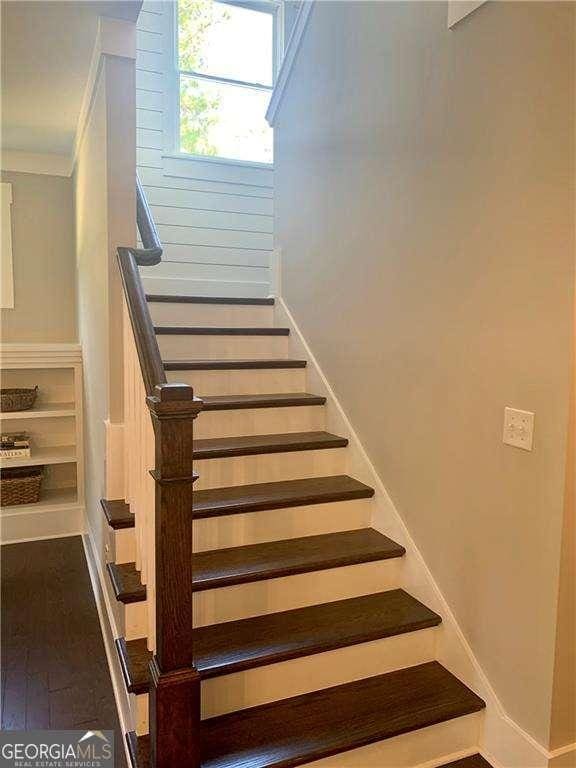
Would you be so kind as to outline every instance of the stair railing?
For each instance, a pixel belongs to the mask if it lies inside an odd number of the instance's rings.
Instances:
[[[153,654],[150,664],[149,725],[151,768],[199,768],[200,680],[193,663],[192,517],[194,473],[193,468],[193,421],[202,407],[202,401],[194,396],[192,386],[167,382],[138,267],[155,265],[161,262],[162,248],[141,184],[137,178],[137,223],[143,248],[118,248],[117,254],[124,295],[124,342],[125,456],[126,500],[134,512],[137,549],[137,564],[147,595],[148,645]]]

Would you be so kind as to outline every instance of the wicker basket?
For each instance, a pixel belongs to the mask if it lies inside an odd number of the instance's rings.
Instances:
[[[34,405],[38,391],[38,386],[31,388],[2,388],[0,391],[0,410],[3,412],[12,412],[30,409]]]
[[[0,502],[2,506],[7,506],[27,504],[32,504],[38,502],[40,497],[40,491],[44,470],[44,466],[37,466],[34,467],[9,468],[0,470]]]

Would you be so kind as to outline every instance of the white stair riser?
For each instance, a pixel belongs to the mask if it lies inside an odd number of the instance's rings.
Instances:
[[[223,327],[272,327],[274,323],[273,306],[225,305],[195,304],[152,302],[148,304],[154,325],[177,325]]]
[[[285,359],[288,354],[288,337],[284,336],[214,335],[165,335],[159,334],[157,337],[161,355],[164,360],[188,360],[199,359],[203,360],[224,359]]]
[[[195,593],[193,599],[194,623],[196,627],[236,620],[364,595],[399,587],[400,557],[392,559],[312,572]],[[118,629],[127,640],[147,637],[146,605],[144,601],[123,606],[124,621]]]
[[[372,499],[358,499],[357,500],[302,506],[200,519],[193,522],[193,545],[196,552],[275,541],[292,538],[364,528],[369,526]],[[111,560],[117,564],[135,561],[136,542],[134,529],[127,529],[115,534],[122,533],[122,548],[116,548],[116,558]]]
[[[147,605],[145,601],[126,604],[123,607],[123,621],[119,627],[120,634],[127,640],[143,638],[147,636]]]
[[[337,649],[202,681],[202,719],[339,685],[430,661],[435,657],[435,629],[427,629]],[[142,733],[148,733],[148,694],[142,694],[138,705],[139,727]]]
[[[240,436],[295,432],[320,431],[325,430],[325,408],[321,406],[288,406],[288,407],[210,411],[201,412],[194,424],[194,435],[196,439],[235,436]]]
[[[254,544],[320,534],[364,528],[369,524],[371,508],[371,499],[360,499],[347,502],[338,502],[265,511],[196,520],[193,526],[195,551],[202,551]]]
[[[136,561],[136,540],[133,528],[114,530],[111,537],[112,545],[112,549],[110,561],[118,564],[122,564]]]
[[[189,371],[167,371],[167,381],[185,383],[191,385],[198,396],[238,394],[260,394],[302,392],[306,392],[306,369],[265,369],[243,370]]]
[[[202,685],[202,717],[205,718],[318,690],[430,661],[434,658],[435,648],[434,629],[421,631],[347,647],[205,681]]]
[[[398,587],[400,558],[392,559],[305,573],[200,592],[194,595],[194,626],[201,626],[257,616],[368,594]]]
[[[465,755],[469,755],[477,751],[483,718],[482,713],[475,713],[395,737],[353,750],[306,764],[319,768],[427,768],[433,765],[442,765]]]
[[[149,733],[149,698],[148,694],[140,694],[138,695],[130,694],[129,698],[131,711],[136,733],[139,736],[145,735]]]
[[[299,451],[236,457],[198,460],[194,462],[194,469],[200,476],[194,485],[197,490],[210,488],[318,477],[347,473],[347,461],[346,448],[330,449]]]

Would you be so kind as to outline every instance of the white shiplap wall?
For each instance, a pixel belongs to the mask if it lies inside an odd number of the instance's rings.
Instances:
[[[141,269],[148,292],[244,296],[267,296],[270,292],[270,265],[273,237],[273,173],[271,168],[174,157],[171,110],[175,108],[171,96],[169,75],[173,53],[174,25],[174,4],[170,2],[144,2],[137,26],[137,159],[138,171],[164,247],[163,263],[157,267]]]

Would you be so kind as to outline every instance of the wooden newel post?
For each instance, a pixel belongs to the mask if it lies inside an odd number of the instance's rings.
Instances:
[[[150,664],[151,680],[149,701],[151,754],[151,768],[200,768],[199,726],[200,722],[200,677],[193,664],[192,634],[193,626],[192,553],[192,520],[193,486],[196,477],[193,473],[193,421],[202,407],[202,400],[194,398],[192,388],[186,385],[162,384],[147,399],[155,434],[155,469],[152,473],[156,483],[155,500],[156,650]]]

